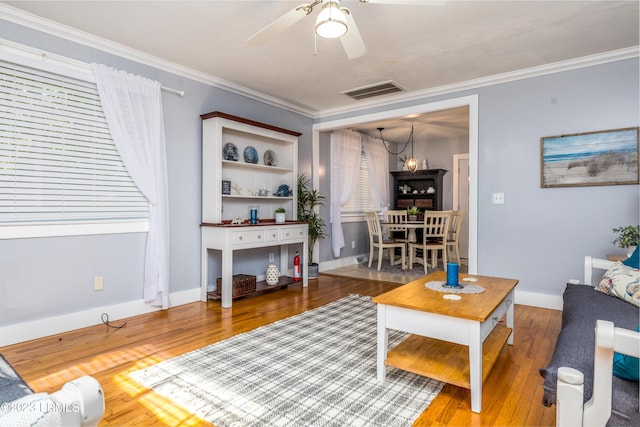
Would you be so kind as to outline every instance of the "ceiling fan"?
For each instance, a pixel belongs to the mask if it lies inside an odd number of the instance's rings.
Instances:
[[[347,55],[351,60],[365,54],[367,49],[355,23],[352,13],[347,7],[340,7],[340,0],[316,0],[309,4],[301,4],[292,9],[247,39],[250,44],[257,45],[265,44],[278,34],[284,31],[311,13],[316,6],[322,5],[315,24],[316,33],[322,37],[329,38],[339,38]],[[421,0],[357,0],[362,3],[413,4],[438,3]]]

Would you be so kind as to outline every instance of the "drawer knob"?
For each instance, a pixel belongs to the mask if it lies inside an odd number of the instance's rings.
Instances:
[[[261,239],[261,235],[258,235],[257,238],[260,239]]]
[[[243,236],[239,236],[239,240],[243,240]]]

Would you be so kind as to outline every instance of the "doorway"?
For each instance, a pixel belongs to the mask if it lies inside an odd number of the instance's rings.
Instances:
[[[469,245],[469,153],[464,154],[455,154],[453,157],[453,191],[452,210],[464,210],[459,229],[459,246],[460,258],[465,259],[468,263],[469,253],[468,249]]]
[[[463,97],[378,112],[318,123],[312,125],[312,166],[313,186],[318,189],[320,185],[320,176],[326,165],[320,165],[320,133],[343,128],[354,127],[360,124],[392,118],[410,117],[412,115],[421,114],[458,107],[468,106],[469,115],[468,194],[468,245],[466,245],[468,252],[468,273],[477,274],[477,204],[478,190],[477,185],[478,179],[477,175],[478,167],[478,95],[472,95]]]

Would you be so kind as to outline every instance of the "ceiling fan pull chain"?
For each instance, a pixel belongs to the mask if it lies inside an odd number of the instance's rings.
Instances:
[[[317,56],[317,35],[315,31],[314,32],[314,56]]]

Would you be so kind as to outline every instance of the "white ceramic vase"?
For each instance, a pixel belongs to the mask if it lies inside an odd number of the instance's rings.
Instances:
[[[272,286],[278,284],[279,280],[279,272],[278,268],[276,264],[270,264],[267,266],[266,273],[266,281],[267,285]]]
[[[275,214],[275,222],[280,224],[285,223],[286,219],[285,217],[285,213],[281,213],[277,212]]]

